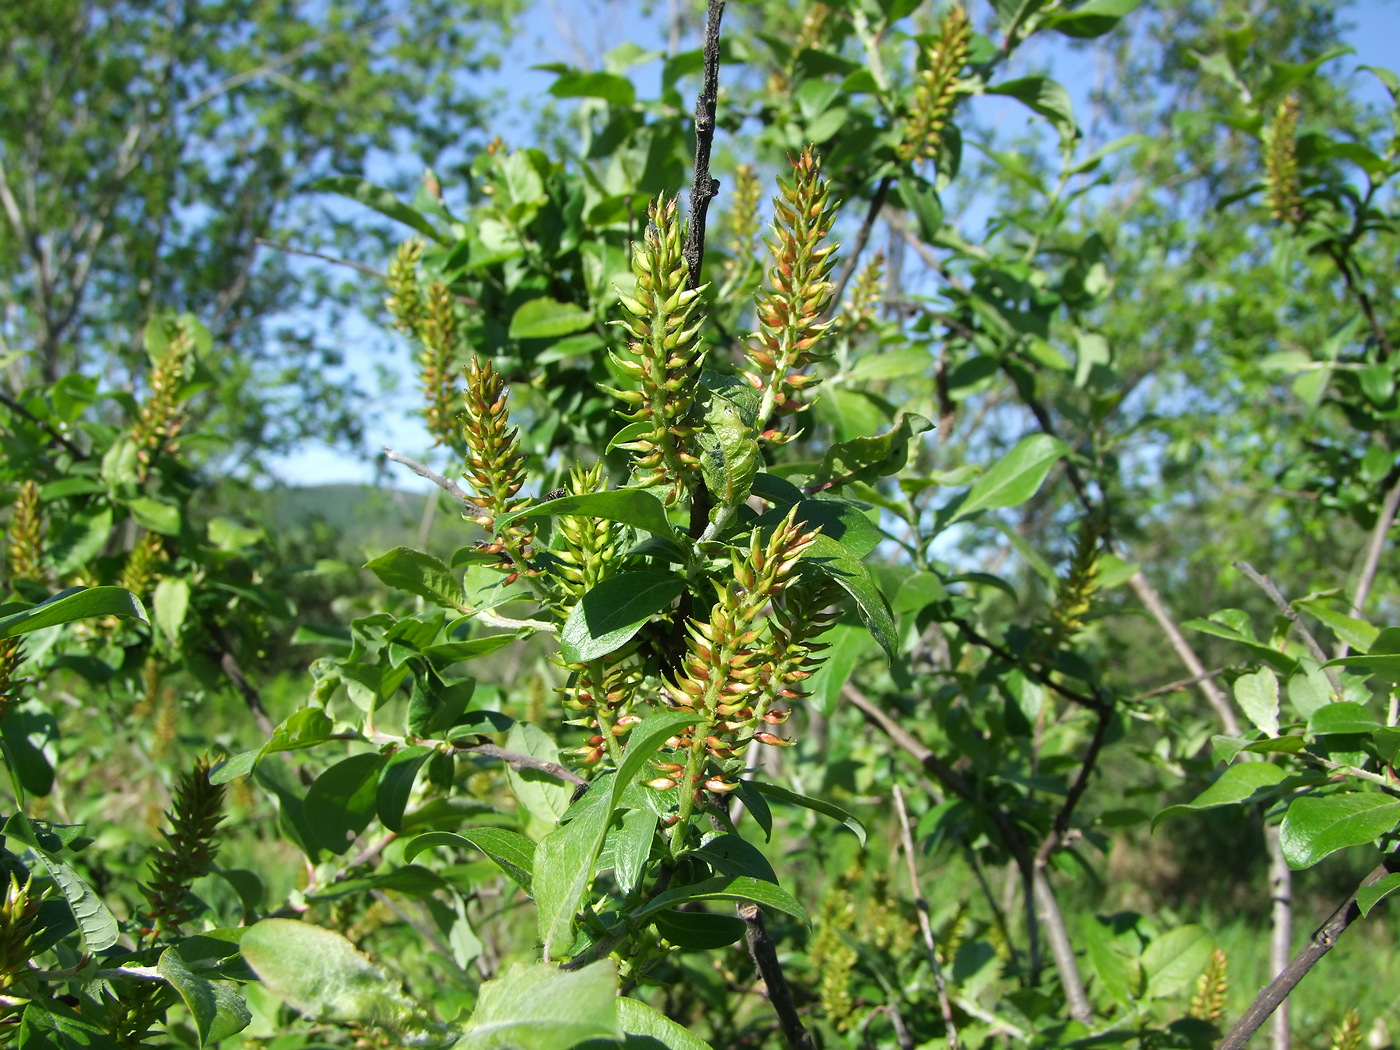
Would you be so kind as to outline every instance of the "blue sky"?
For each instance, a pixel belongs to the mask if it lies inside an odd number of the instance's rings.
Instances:
[[[626,24],[624,37],[643,45],[665,49],[664,17],[670,2],[650,4],[656,13],[646,17],[635,0],[537,0],[518,24],[518,32],[503,55],[499,71],[480,77],[481,90],[500,96],[500,124],[492,129],[513,146],[529,145],[531,115],[552,81],[552,74],[530,69],[542,63],[563,62],[579,67],[600,67],[602,55],[619,40],[618,24]],[[380,417],[372,428],[375,446],[383,444],[421,459],[427,452],[427,436],[416,416],[415,373],[410,346],[398,339],[386,353],[384,337],[367,323],[358,320],[341,333],[349,346],[347,370],[373,389],[376,373],[399,375],[397,390],[379,398]],[[1400,70],[1400,1],[1368,0],[1350,7],[1348,20],[1356,25],[1345,34],[1355,54],[1341,60],[1348,68],[1370,64]],[[312,445],[275,463],[274,472],[286,482],[302,485],[375,480],[375,459]],[[1020,68],[1048,64],[1074,97],[1077,111],[1083,113],[1094,72],[1092,66],[1063,50],[1042,44],[1016,60]],[[660,63],[634,70],[642,94],[654,93]],[[427,485],[404,469],[390,475],[391,483],[407,489]],[[1360,89],[1369,101],[1381,105],[1385,95],[1372,78],[1363,78]],[[691,25],[681,48],[697,46],[699,25]],[[380,268],[385,260],[363,260]]]

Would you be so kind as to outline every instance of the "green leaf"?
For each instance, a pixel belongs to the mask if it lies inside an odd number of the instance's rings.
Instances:
[[[128,501],[127,506],[136,522],[142,527],[152,532],[168,536],[175,536],[179,534],[181,526],[181,516],[179,507],[148,497],[138,497]]]
[[[804,524],[809,529],[819,530],[823,535],[837,541],[854,558],[864,558],[886,537],[856,505],[838,500],[814,499],[801,499],[795,504],[795,521]],[[794,505],[789,505],[768,511],[755,520],[754,524],[761,526],[773,526],[783,521]]]
[[[1290,868],[1301,870],[1312,866],[1333,852],[1350,846],[1366,844],[1393,829],[1400,821],[1400,801],[1378,793],[1349,793],[1323,797],[1303,796],[1292,801],[1280,827],[1280,848]]]
[[[1136,9],[1142,0],[1088,0],[1072,10],[1052,13],[1045,21],[1045,25],[1065,35],[1077,38],[1091,38],[1101,36],[1113,30],[1121,19]]]
[[[1324,705],[1316,710],[1309,719],[1308,730],[1313,735],[1368,733],[1380,727],[1380,723],[1375,713],[1356,703],[1340,701]]]
[[[735,507],[747,500],[762,460],[754,426],[745,419],[743,409],[732,400],[717,393],[711,393],[704,412],[703,427],[696,435],[704,483],[719,509]]]
[[[658,570],[639,570],[619,574],[603,581],[586,593],[572,611],[561,631],[560,642],[561,653],[567,663],[583,663],[611,653],[629,641],[652,616],[669,608],[685,587],[685,579],[675,574]]]
[[[595,780],[590,790],[575,806],[583,806],[581,815],[547,835],[540,843],[536,853],[534,887],[539,913],[539,935],[548,957],[556,944],[567,943],[574,918],[583,895],[592,880],[595,864],[622,792],[632,784],[662,744],[684,726],[695,724],[695,714],[665,711],[651,715],[631,730],[622,762],[616,774],[601,784]],[[605,792],[601,799],[590,797],[597,791]]]
[[[157,970],[180,995],[194,1020],[201,1047],[242,1031],[251,1021],[252,1015],[242,997],[227,984],[213,982],[198,975],[187,966],[175,947],[165,949],[158,960]]]
[[[412,228],[444,246],[450,246],[452,242],[450,238],[438,230],[422,213],[400,201],[394,194],[359,177],[345,175],[328,177],[317,181],[305,188],[312,192],[336,193],[354,200],[386,216]]]
[[[757,781],[752,783],[758,791],[771,800],[804,808],[831,818],[843,824],[854,833],[862,846],[866,844],[866,832],[862,823],[853,815],[844,809],[824,800],[803,795],[767,782]]]
[[[76,587],[63,590],[42,602],[27,609],[0,617],[0,639],[14,637],[40,629],[73,622],[80,619],[113,615],[124,617],[134,617],[145,622],[147,618],[144,607],[137,596],[124,588],[112,586],[91,587]]]
[[[111,537],[114,519],[111,507],[104,507],[98,511],[75,515],[58,537],[49,553],[54,565],[54,571],[59,578],[68,576],[84,568],[99,555]],[[112,447],[113,451],[124,446],[119,444]]]
[[[1018,505],[1031,498],[1039,489],[1050,469],[1069,452],[1069,448],[1061,441],[1043,434],[1036,434],[1023,439],[976,482],[948,520],[949,524],[984,510]]]
[[[689,910],[660,912],[653,916],[653,922],[658,933],[669,942],[685,949],[709,951],[728,946],[743,938],[746,931],[746,924],[734,914],[728,915]]]
[[[120,1045],[103,1029],[55,1004],[46,1009],[38,1003],[31,1002],[23,1007],[17,1044],[20,1050],[120,1050]]]
[[[623,816],[621,829],[613,833],[614,874],[620,891],[629,896],[640,883],[650,856],[659,817],[652,809],[628,810]]]
[[[575,971],[564,971],[545,963],[515,963],[498,977],[481,985],[475,1010],[456,1050],[567,1050],[588,1039],[622,1040],[623,1033],[616,999],[618,984],[615,967],[611,960],[601,960]]]
[[[1141,962],[1147,977],[1146,998],[1163,998],[1177,995],[1195,980],[1204,968],[1214,947],[1213,939],[1203,927],[1196,925],[1186,925],[1155,938],[1142,953]]]
[[[508,765],[506,769],[507,780],[516,799],[530,814],[549,825],[555,824],[568,809],[575,786],[543,771],[527,769],[518,770]],[[526,755],[557,765],[560,759],[559,749],[553,738],[534,725],[518,722],[512,726],[505,743],[507,750]]]
[[[319,775],[307,791],[304,803],[304,814],[313,831],[315,844],[341,856],[369,824],[376,812],[378,775],[386,759],[377,752],[351,756],[332,766]]]
[[[818,535],[799,563],[799,571],[808,570],[818,572],[835,581],[854,598],[861,620],[885,652],[888,659],[892,661],[898,649],[898,638],[893,618],[883,596],[860,559],[840,543],[824,535]]]
[[[812,479],[816,491],[834,489],[849,483],[861,481],[872,484],[882,478],[902,471],[908,463],[911,450],[918,436],[935,428],[934,424],[923,416],[911,413],[901,413],[888,433],[872,437],[859,437],[830,446],[819,469]],[[918,351],[924,357],[927,368],[927,353]]]
[[[414,838],[405,850],[405,861],[410,861],[427,849],[444,846],[455,847],[466,845],[478,850],[487,856],[527,893],[531,893],[536,844],[524,835],[507,829],[483,827],[467,829],[459,833],[443,832],[431,832]]]
[[[439,666],[445,666],[452,663],[474,659],[490,654],[518,640],[518,636],[512,633],[491,635],[430,645],[422,649],[422,653]]]
[[[367,563],[365,567],[369,569],[383,582],[389,586],[417,595],[446,608],[461,610],[463,605],[463,592],[460,584],[447,566],[435,557],[407,547],[398,547]]]
[[[1237,804],[1269,797],[1272,789],[1284,780],[1286,775],[1281,767],[1265,762],[1255,761],[1228,766],[1217,780],[1191,802],[1168,806],[1157,813],[1152,822],[1153,830],[1163,820],[1172,815]]]
[[[187,580],[177,577],[164,577],[157,583],[152,596],[153,609],[156,623],[172,645],[178,645],[180,632],[187,614],[190,598],[190,586]]]
[[[289,716],[275,729],[271,737],[257,754],[258,760],[270,753],[304,749],[325,742],[334,732],[334,723],[320,708],[303,708]]]
[[[667,1050],[713,1050],[710,1046],[685,1027],[669,1019],[646,1004],[635,999],[620,997],[616,1000],[617,1020],[623,1031],[629,1036],[643,1037],[647,1042],[639,1045],[637,1050],[650,1049],[650,1044],[654,1042]]]
[[[413,745],[396,750],[389,758],[379,779],[376,800],[376,813],[381,823],[390,831],[397,832],[401,830],[403,816],[419,770],[435,753],[434,749],[418,745]]]
[[[10,816],[0,833],[6,838],[12,838],[30,847],[43,865],[65,899],[82,934],[87,950],[94,952],[105,950],[115,944],[119,935],[118,921],[105,904],[72,868],[57,857],[56,853],[67,845],[67,840],[45,825],[39,825],[46,831],[42,834],[24,814],[16,812]]]
[[[1044,76],[1030,76],[989,86],[985,90],[987,94],[1003,95],[1016,98],[1036,113],[1049,119],[1064,136],[1071,135],[1076,128],[1071,99],[1066,89],[1052,78]]]
[[[1390,873],[1368,886],[1363,887],[1357,891],[1356,896],[1357,903],[1363,917],[1368,916],[1371,910],[1382,899],[1400,886],[1400,873]]]
[[[270,917],[251,926],[240,940],[241,955],[271,993],[300,1012],[322,1021],[363,1023],[399,1030],[421,1027],[415,1020],[420,1008],[400,991],[397,984],[339,933],[303,922]]]
[[[518,307],[512,316],[509,328],[509,337],[513,339],[552,339],[578,332],[592,325],[593,321],[592,315],[574,304],[562,302],[546,297],[529,300]]]
[[[496,523],[497,532],[503,531],[522,518],[561,516],[583,516],[615,521],[661,536],[670,536],[676,533],[668,518],[663,503],[653,495],[640,489],[616,489],[607,491],[568,496],[535,504],[521,511],[499,518]]]
[[[612,73],[596,72],[571,72],[560,75],[548,91],[556,98],[599,98],[618,106],[629,107],[636,101],[636,89],[628,78]]]
[[[1335,666],[1342,665],[1353,668],[1370,675],[1374,675],[1389,683],[1400,683],[1400,628],[1391,627],[1380,631],[1368,647],[1365,653],[1352,654],[1342,658],[1329,661],[1322,666]]]
[[[699,882],[669,889],[650,900],[634,917],[641,918],[694,901],[709,900],[729,900],[756,903],[791,915],[810,927],[810,920],[802,905],[778,885],[746,876],[720,876]]]
[[[1233,688],[1235,699],[1244,713],[1256,727],[1270,737],[1277,736],[1279,724],[1279,689],[1277,677],[1270,668],[1265,667],[1253,673],[1241,675],[1235,682]]]

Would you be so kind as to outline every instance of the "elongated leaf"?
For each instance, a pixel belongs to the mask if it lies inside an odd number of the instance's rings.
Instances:
[[[1163,820],[1175,814],[1237,804],[1263,797],[1268,797],[1272,789],[1285,779],[1285,773],[1280,767],[1269,763],[1255,761],[1228,766],[1214,783],[1189,803],[1171,805],[1158,812],[1151,823],[1154,829]]]
[[[498,634],[469,639],[452,641],[428,646],[420,651],[435,663],[441,665],[474,659],[490,654],[517,640],[518,636],[514,634]]]
[[[1255,726],[1270,737],[1277,736],[1279,724],[1279,689],[1277,675],[1269,668],[1265,667],[1256,672],[1242,675],[1235,681],[1233,689],[1235,698],[1241,709]]]
[[[1018,505],[1031,498],[1038,491],[1049,470],[1070,451],[1063,442],[1042,433],[1024,438],[977,481],[949,519],[950,524],[980,511]]]
[[[378,775],[385,762],[384,756],[376,753],[353,755],[332,766],[319,775],[308,790],[304,802],[304,814],[315,835],[315,844],[338,855],[344,854],[373,818],[376,812]]]
[[[598,98],[622,107],[631,106],[636,97],[636,88],[628,78],[614,73],[592,71],[588,72],[572,72],[561,75],[550,88],[550,94],[559,98],[576,98],[581,97]]]
[[[667,890],[649,901],[635,916],[641,918],[693,901],[710,900],[727,900],[756,903],[789,914],[809,926],[810,920],[803,906],[782,888],[772,883],[746,876],[721,876]]]
[[[615,521],[661,536],[669,536],[675,533],[661,501],[648,492],[637,489],[616,489],[602,492],[565,496],[535,504],[519,512],[501,517],[495,525],[499,532],[522,518],[561,516],[583,516]]]
[[[1376,714],[1360,704],[1340,701],[1324,705],[1316,710],[1309,720],[1308,729],[1313,735],[1368,733],[1381,727]]]
[[[190,598],[190,585],[186,579],[175,577],[165,577],[158,582],[152,596],[156,623],[172,645],[178,645],[180,632],[187,614]]]
[[[723,834],[710,839],[698,849],[688,855],[704,861],[718,874],[733,876],[743,875],[776,884],[779,880],[767,858],[753,845],[737,834]]]
[[[484,827],[467,829],[459,833],[443,832],[432,832],[416,837],[405,850],[405,860],[410,861],[427,849],[443,846],[470,846],[485,854],[528,894],[533,892],[532,885],[536,843],[520,833],[501,828]]]
[[[67,865],[42,850],[35,850],[36,854],[68,903],[89,951],[102,951],[116,943],[119,935],[119,929],[116,918],[91,888]]]
[[[381,581],[390,586],[417,595],[446,608],[461,609],[463,604],[462,588],[454,575],[440,560],[422,552],[407,547],[398,547],[365,564]]]
[[[313,192],[337,193],[354,200],[425,235],[432,240],[447,246],[453,242],[419,211],[402,202],[391,192],[356,176],[341,175],[324,178],[313,183],[306,188]]]
[[[539,914],[539,931],[548,957],[556,944],[567,943],[575,914],[592,879],[608,826],[623,791],[630,786],[663,743],[683,727],[694,723],[695,715],[681,712],[657,712],[632,729],[618,773],[601,784],[596,780],[588,795],[574,805],[583,807],[582,813],[541,840],[536,855],[534,888]],[[589,798],[596,791],[605,792],[601,799]]]
[[[180,995],[194,1020],[201,1047],[243,1030],[251,1021],[252,1015],[243,999],[227,984],[214,982],[198,975],[187,966],[176,948],[168,948],[162,954],[157,964],[157,970]]]
[[[25,1050],[120,1050],[119,1044],[102,1028],[56,1004],[46,1009],[38,1003],[30,1003],[23,1007],[17,1045]]]
[[[147,620],[146,612],[139,598],[124,588],[111,586],[89,588],[77,587],[67,589],[32,607],[0,617],[0,638],[10,638],[40,629],[73,622],[80,619],[113,615]]]
[[[645,1003],[626,997],[619,997],[616,1001],[616,1006],[618,1022],[627,1036],[643,1036],[648,1045],[653,1041],[668,1050],[713,1050],[710,1046],[686,1028],[670,1020]]]
[[[592,315],[574,304],[562,302],[546,297],[530,300],[520,305],[512,316],[509,328],[509,336],[513,339],[555,338],[580,331],[591,326],[593,322]]]
[[[433,749],[417,745],[402,748],[390,756],[380,777],[376,797],[376,813],[381,823],[389,830],[395,832],[401,830],[403,816],[419,770],[435,753]]]
[[[833,489],[858,481],[873,483],[883,477],[898,473],[907,465],[911,448],[918,436],[933,429],[933,423],[923,416],[913,413],[901,413],[888,433],[872,437],[859,437],[831,445],[812,481],[817,490]],[[926,350],[915,350],[926,368],[929,360]],[[868,360],[879,361],[884,357],[876,357]]]
[[[496,979],[484,983],[479,990],[477,1005],[462,1040],[455,1045],[459,1050],[566,1050],[588,1039],[621,1040],[623,1033],[616,1001],[618,982],[615,967],[611,960],[602,960],[571,972],[544,963],[529,964],[515,963]]]
[[[885,536],[859,507],[844,501],[825,499],[801,499],[796,503],[795,520],[808,528],[820,530],[822,534],[838,542],[855,558],[862,558],[874,550]],[[779,524],[794,507],[790,505],[773,509],[755,519],[754,524],[762,527]]]
[[[1030,76],[986,87],[986,93],[1010,96],[1020,101],[1036,113],[1049,119],[1063,135],[1071,134],[1076,126],[1072,104],[1068,91],[1056,81],[1047,76]]]
[[[568,808],[574,791],[573,785],[538,770],[519,770],[507,765],[506,776],[512,792],[521,805],[536,818],[548,824],[555,824]],[[510,730],[505,745],[508,750],[555,764],[559,764],[560,754],[559,749],[553,738],[534,725],[517,722]]]
[[[1390,873],[1368,886],[1363,887],[1357,891],[1356,897],[1357,903],[1363,917],[1367,916],[1377,903],[1396,889],[1400,887],[1400,873]]]
[[[334,731],[334,722],[320,708],[303,708],[289,716],[274,731],[271,737],[258,753],[258,759],[270,753],[308,748],[328,740]]]
[[[1208,932],[1199,925],[1188,925],[1170,931],[1153,940],[1143,953],[1141,962],[1147,977],[1146,997],[1159,998],[1174,996],[1190,985],[1199,975],[1209,959],[1214,943]]]
[[[640,570],[618,574],[603,581],[584,595],[563,626],[560,638],[561,653],[567,663],[583,663],[613,652],[629,641],[652,616],[669,608],[685,587],[683,578],[675,574],[658,570]]]
[[[892,661],[898,649],[898,637],[893,618],[883,596],[861,560],[840,543],[824,535],[819,535],[798,564],[801,569],[819,572],[835,581],[855,599],[858,613],[866,627],[885,652],[888,659]]]
[[[619,889],[623,894],[630,894],[639,884],[650,855],[659,816],[649,808],[627,811],[623,816],[621,830],[614,833],[614,871]]]
[[[1392,830],[1400,821],[1400,801],[1378,793],[1352,793],[1322,797],[1304,796],[1293,800],[1280,827],[1280,848],[1289,866],[1297,871],[1310,867],[1335,851],[1351,846],[1365,844]]]
[[[768,782],[756,781],[752,785],[765,796],[772,800],[808,809],[838,821],[854,832],[863,847],[866,842],[866,832],[862,823],[853,815],[844,809],[824,800],[799,794]]]
[[[689,910],[685,911],[668,911],[657,913],[652,918],[658,933],[668,941],[681,948],[707,951],[731,945],[745,936],[746,924],[735,915]]]
[[[304,922],[278,918],[265,919],[250,927],[240,941],[241,955],[271,993],[302,1013],[326,1021],[366,1023],[398,1030],[421,1027],[415,1023],[418,1006],[404,995],[393,980],[339,933]]]
[[[1142,0],[1088,0],[1072,10],[1052,14],[1044,24],[1065,35],[1077,38],[1091,38],[1101,36],[1113,30],[1121,19],[1136,9]]]
[[[1328,662],[1322,666],[1344,665],[1378,677],[1390,683],[1400,682],[1400,628],[1391,627],[1380,631],[1366,651]]]

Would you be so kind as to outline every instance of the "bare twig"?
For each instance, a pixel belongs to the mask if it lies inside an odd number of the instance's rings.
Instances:
[[[441,476],[422,463],[401,454],[385,446],[380,446],[388,459],[406,466],[420,476],[430,481],[449,494],[466,509],[480,513],[483,509],[459,486],[454,482]]]
[[[773,943],[767,932],[759,905],[744,902],[738,906],[738,913],[746,927],[746,943],[758,973],[765,986],[767,996],[777,1016],[783,1036],[790,1050],[815,1050],[815,1043],[803,1024],[795,1005]]]
[[[958,626],[969,639],[1006,661],[1017,667],[1043,685],[1072,702],[1100,713],[1112,711],[1112,705],[1105,700],[1070,689],[1057,681],[1053,677],[1032,666],[1002,646],[983,635],[963,619],[954,619],[950,621]]]
[[[696,145],[694,177],[691,190],[688,225],[683,254],[689,269],[689,288],[694,289],[700,287],[705,241],[706,217],[710,200],[718,194],[719,184],[710,174],[710,160],[716,123],[716,113],[721,19],[725,4],[724,0],[709,0],[704,41],[702,45],[704,68],[702,88],[697,98],[695,114]]]
[[[929,913],[929,904],[922,892],[917,872],[914,843],[907,811],[899,784],[893,786],[893,795],[900,821],[903,846],[921,928],[929,961],[932,969],[940,1008],[946,1027],[949,1050],[958,1050],[958,1034],[941,967],[937,957],[937,949]]]
[[[1256,570],[1248,563],[1242,560],[1237,560],[1232,563],[1235,568],[1244,574],[1259,587],[1298,631],[1309,652],[1320,665],[1325,664],[1328,659],[1315,637],[1308,628],[1297,611],[1290,605],[1270,579]],[[1341,683],[1333,668],[1323,667],[1323,671],[1326,676],[1335,696],[1339,698],[1343,695]]]
[[[1174,681],[1136,695],[1128,702],[1132,705],[1136,705],[1148,699],[1183,690],[1190,686],[1195,685],[1204,679],[1217,677],[1225,672],[1226,668],[1217,668],[1200,675]]]
[[[1369,294],[1357,283],[1351,267],[1341,249],[1335,243],[1328,246],[1328,252],[1342,276],[1346,286],[1367,320],[1379,351],[1380,360],[1385,361],[1392,355],[1393,349],[1384,326],[1379,319]]]
[[[254,237],[254,243],[259,246],[268,247],[287,254],[292,254],[311,258],[352,269],[362,274],[384,282],[388,281],[388,275],[363,264],[346,259],[292,246],[284,242],[280,242],[261,237]]]
[[[1301,980],[1336,943],[1341,935],[1361,915],[1354,891],[1326,920],[1280,974],[1261,991],[1218,1046],[1217,1050],[1240,1050],[1262,1024],[1291,993]],[[1357,892],[1375,883],[1389,874],[1400,871],[1400,854],[1391,854],[1361,882]]]
[[[1362,568],[1357,583],[1350,614],[1355,618],[1361,618],[1378,569],[1380,557],[1384,549],[1387,536],[1396,519],[1397,511],[1400,507],[1400,472],[1396,473],[1383,501],[1380,513],[1370,535],[1365,551]],[[1335,653],[1336,658],[1344,657],[1348,651],[1348,644],[1343,641],[1338,643]]]
[[[251,713],[260,732],[269,737],[273,734],[275,727],[263,703],[259,692],[248,680],[236,658],[231,652],[226,649],[219,654],[219,665],[227,677],[243,698]]]
[[[1064,844],[1068,836],[1073,812],[1086,790],[1113,719],[1112,709],[1098,712],[1098,721],[1074,783],[1070,787],[1053,823],[1051,831],[1042,842],[1037,851],[1036,858],[1037,867],[1043,868],[1048,862],[1051,855]]]
[[[588,782],[585,778],[557,763],[541,759],[528,755],[511,751],[490,743],[453,747],[449,753],[477,755],[496,759],[517,770],[535,770],[577,786],[587,786]]]

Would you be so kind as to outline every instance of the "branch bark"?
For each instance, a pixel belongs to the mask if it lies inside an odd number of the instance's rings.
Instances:
[[[778,1018],[783,1037],[790,1050],[815,1050],[815,1043],[803,1024],[794,1002],[773,943],[767,932],[760,909],[756,904],[745,903],[738,906],[738,913],[746,927],[746,943],[759,975],[765,984],[768,998]]]
[[[689,219],[683,254],[689,269],[689,286],[693,289],[700,287],[704,251],[707,212],[710,200],[718,194],[720,184],[710,175],[710,160],[715,128],[718,82],[720,26],[726,0],[709,0],[703,51],[704,71],[702,88],[697,98],[695,114],[696,145],[694,174],[690,196]]]

